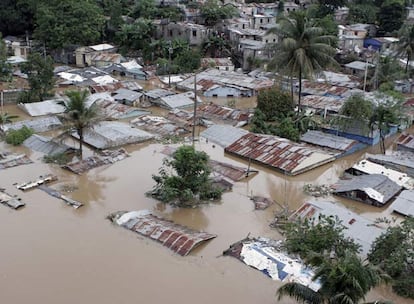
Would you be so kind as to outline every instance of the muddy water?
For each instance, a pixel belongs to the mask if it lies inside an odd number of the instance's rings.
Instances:
[[[44,164],[40,160],[42,155],[23,148],[15,149],[4,144],[0,148],[27,153],[34,163],[0,171],[0,185],[10,193],[19,195],[27,205],[22,210],[16,211],[0,205],[0,291],[2,303],[98,303],[104,304],[140,302],[151,303],[257,303],[276,303],[275,292],[280,283],[230,257],[222,257],[221,253],[232,243],[248,235],[280,238],[279,234],[268,226],[279,206],[275,205],[264,211],[255,211],[253,205],[248,196],[252,194],[270,196],[280,204],[295,210],[306,198],[301,189],[305,183],[334,183],[343,170],[361,158],[366,151],[321,167],[296,177],[290,177],[253,165],[260,172],[245,181],[236,183],[232,192],[225,194],[220,202],[206,205],[196,209],[171,208],[144,195],[154,185],[150,174],[156,174],[164,157],[161,144],[144,144],[126,147],[132,156],[113,165],[95,169],[79,177],[56,166]],[[111,224],[105,218],[109,213],[120,210],[134,210],[148,209],[157,214],[193,228],[215,233],[218,237],[196,249],[188,257],[180,257],[157,243]],[[58,174],[59,181],[52,186],[58,188],[63,185],[70,185],[77,190],[67,195],[84,203],[85,207],[75,210],[56,199],[39,190],[22,192],[14,188],[13,183],[27,181],[46,173]],[[195,144],[197,149],[206,151],[214,159],[247,167],[247,162],[224,155],[223,150],[217,146],[202,141]],[[341,201],[358,212],[372,217],[383,216],[387,211],[345,201]],[[376,290],[369,295],[369,299],[390,299],[398,303],[414,303],[398,298],[386,288]],[[279,303],[292,303],[288,298]],[[327,199],[338,200],[335,196]]]

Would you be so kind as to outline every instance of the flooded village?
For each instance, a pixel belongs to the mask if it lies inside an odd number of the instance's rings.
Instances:
[[[223,17],[212,26],[192,8],[180,3],[186,21],[165,22],[163,18],[154,18],[150,57],[161,56],[163,61],[149,60],[140,53],[125,52],[126,45],[117,46],[111,42],[66,46],[56,51],[37,44],[28,37],[4,36],[0,47],[8,51],[4,61],[10,73],[0,81],[0,240],[0,292],[3,303],[129,303],[134,301],[150,303],[299,303],[292,298],[276,296],[278,289],[286,283],[299,283],[318,293],[323,282],[314,278],[316,267],[310,267],[300,255],[288,252],[284,227],[295,222],[319,222],[324,216],[339,220],[346,240],[351,239],[359,247],[358,256],[365,261],[378,237],[414,216],[414,105],[412,78],[388,79],[380,56],[397,52],[399,40],[388,35],[370,35],[370,24],[349,24],[343,16],[345,7],[336,7],[334,17],[338,25],[337,48],[340,64],[334,68],[319,69],[306,76],[280,73],[265,67],[275,54],[269,53],[268,44],[281,38],[271,31],[280,15],[308,9],[308,0],[278,3],[233,3],[239,14]],[[178,173],[165,167],[184,145],[208,156],[209,180],[222,197],[187,205],[162,201],[152,195],[158,175]],[[175,44],[179,36],[194,49],[203,45],[206,51],[197,68],[183,72],[177,65],[182,46]],[[379,284],[365,295],[366,302],[405,304],[414,303],[412,299],[398,295],[391,284]],[[45,74],[48,59],[50,63],[50,89],[42,97],[33,82]],[[204,45],[213,35],[230,43],[232,54]],[[366,104],[379,111],[362,117]],[[275,111],[271,106],[284,96],[288,98]],[[191,61],[192,54],[185,53],[183,62]],[[259,115],[277,115],[267,121]],[[277,116],[286,105],[286,115]],[[165,45],[153,44],[158,41],[170,41]],[[135,22],[125,16],[127,26]],[[400,58],[400,72],[406,63]],[[387,116],[392,107],[393,121]],[[413,20],[411,8],[407,20]],[[164,49],[164,57],[156,54]]]

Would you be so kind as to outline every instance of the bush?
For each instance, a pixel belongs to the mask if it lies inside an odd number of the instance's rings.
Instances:
[[[7,132],[6,137],[5,139],[8,144],[11,144],[16,146],[22,144],[26,139],[32,135],[33,135],[34,131],[31,129],[25,126],[24,125],[21,129],[15,130],[11,130]]]
[[[55,163],[60,165],[64,165],[70,161],[70,157],[65,153],[55,153],[57,154],[50,155],[46,155],[43,157],[43,161],[46,163]]]

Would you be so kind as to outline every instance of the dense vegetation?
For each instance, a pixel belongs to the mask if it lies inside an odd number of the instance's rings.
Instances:
[[[6,133],[5,141],[9,144],[16,145],[14,146],[20,145],[28,138],[32,135],[33,135],[34,131],[31,129],[25,126],[23,126],[23,127],[17,130],[11,130]]]

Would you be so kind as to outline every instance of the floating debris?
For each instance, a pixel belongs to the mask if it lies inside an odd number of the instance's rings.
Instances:
[[[4,169],[21,165],[28,164],[32,163],[32,161],[24,154],[17,155],[8,153],[0,153],[0,169]]]
[[[40,176],[37,180],[33,181],[31,181],[16,185],[17,189],[24,191],[27,190],[35,188],[43,184],[49,183],[57,180],[58,179],[57,176],[56,176],[49,174],[48,175],[42,176]]]
[[[318,185],[306,184],[305,186],[304,184],[303,191],[307,194],[316,197],[323,197],[332,194],[333,190],[330,186],[326,185]]]
[[[269,207],[270,205],[275,203],[275,201],[269,198],[267,198],[259,196],[254,196],[249,198],[254,202],[256,211],[257,210],[263,210]]]
[[[83,203],[77,201],[65,196],[58,191],[44,185],[41,185],[37,188],[44,191],[50,195],[54,197],[58,198],[64,201],[67,205],[71,206],[76,209],[77,209],[82,206],[83,206]]]
[[[184,226],[176,224],[171,221],[163,219],[151,214],[151,212],[147,210],[141,210],[139,211],[133,211],[129,212],[125,211],[120,211],[109,215],[108,218],[114,223],[125,228],[157,241],[178,254],[184,256],[188,255],[190,251],[203,242],[218,236],[204,232],[200,232]]]
[[[248,265],[259,270],[268,276],[275,280],[279,280],[283,282],[296,282],[307,286],[316,292],[321,288],[321,284],[312,280],[314,275],[313,270],[309,268],[299,259],[292,258],[282,250],[282,242],[261,237],[257,238],[250,238],[248,237],[230,246],[230,248],[223,252],[223,255],[228,255],[236,258]]]
[[[24,203],[18,198],[10,196],[10,195],[3,191],[0,191],[0,203],[1,203],[11,208],[16,210],[26,205]]]
[[[73,184],[64,184],[59,187],[59,189],[60,191],[68,193],[73,192],[79,189],[79,187],[77,185]]]

